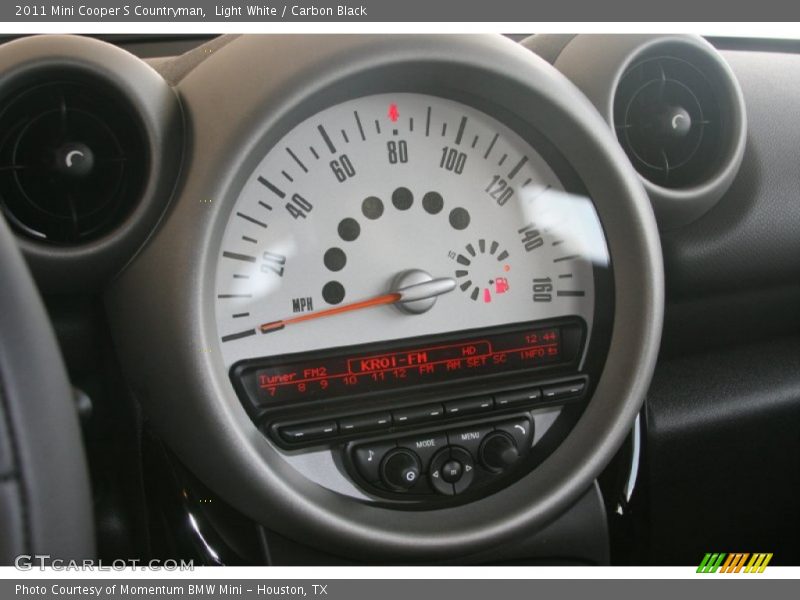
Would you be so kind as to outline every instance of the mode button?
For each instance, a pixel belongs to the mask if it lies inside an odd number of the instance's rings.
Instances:
[[[398,447],[411,449],[420,457],[423,467],[423,471],[427,472],[427,467],[434,454],[448,445],[447,436],[440,433],[434,434],[426,434],[402,439],[397,442]]]

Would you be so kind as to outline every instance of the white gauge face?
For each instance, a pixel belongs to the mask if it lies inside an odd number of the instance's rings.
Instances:
[[[247,181],[231,210],[221,243],[215,279],[216,320],[222,355],[227,367],[241,360],[569,316],[582,317],[591,332],[595,301],[593,267],[608,265],[608,254],[599,221],[589,198],[567,193],[547,163],[525,140],[494,118],[467,105],[430,95],[402,93],[365,96],[328,108],[296,126],[268,152]]]

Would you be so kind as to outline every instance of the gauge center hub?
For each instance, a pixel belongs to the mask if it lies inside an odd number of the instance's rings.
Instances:
[[[393,281],[392,285],[392,289],[401,289],[416,285],[433,281],[434,277],[426,271],[419,269],[410,269],[397,275]],[[399,301],[394,305],[402,312],[408,314],[421,314],[427,312],[436,304],[437,296],[433,296],[417,300],[403,301]]]

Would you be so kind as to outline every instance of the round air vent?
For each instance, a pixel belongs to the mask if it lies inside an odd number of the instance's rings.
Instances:
[[[637,61],[623,76],[618,86],[614,104],[614,120],[617,137],[637,171],[650,181],[668,188],[683,188],[702,183],[717,167],[723,151],[724,109],[710,80],[695,66],[686,60],[670,56],[658,56]]]
[[[684,226],[705,214],[723,197],[737,173],[743,157],[746,139],[746,116],[743,96],[733,71],[720,53],[703,38],[693,35],[592,35],[534,37],[523,44],[535,51],[544,51],[556,67],[578,86],[615,131],[621,146],[639,175],[651,201],[661,230]]]
[[[170,201],[180,168],[184,138],[183,115],[176,92],[159,72],[137,57],[109,43],[83,36],[35,35],[0,44],[0,218],[5,217],[16,231],[17,241],[38,284],[47,293],[89,292],[102,289],[130,260],[152,234]]]
[[[95,84],[71,82],[52,82],[32,86],[18,92],[0,103],[0,204],[9,222],[22,234],[51,244],[81,244],[105,235],[129,214],[140,196],[146,177],[146,149],[140,126],[125,102],[111,91]]]

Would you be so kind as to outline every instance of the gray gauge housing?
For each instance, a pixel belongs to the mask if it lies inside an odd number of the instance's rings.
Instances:
[[[703,181],[686,188],[667,188],[642,177],[642,182],[649,195],[661,229],[668,230],[683,226],[694,221],[710,210],[724,196],[738,172],[744,154],[747,131],[746,112],[742,93],[732,69],[713,46],[699,36],[691,35],[622,35],[590,34],[573,36],[534,36],[525,40],[522,44],[536,52],[540,51],[589,98],[614,131],[614,98],[620,81],[627,70],[643,57],[661,54],[682,58],[700,69],[717,90],[725,122],[725,131],[719,152],[720,157],[715,166]]]
[[[176,85],[186,113],[188,136],[186,166],[176,199],[161,228],[113,286],[106,298],[113,330],[129,380],[155,426],[187,465],[210,487],[248,516],[289,537],[357,559],[402,561],[453,558],[477,553],[544,528],[587,490],[630,431],[652,375],[660,339],[663,308],[663,271],[658,234],[652,210],[638,177],[600,115],[574,85],[544,61],[502,36],[330,36],[242,36],[228,42],[191,71]],[[550,140],[580,176],[595,204],[606,234],[614,269],[615,317],[608,359],[594,396],[567,439],[533,472],[493,495],[466,504],[434,510],[399,510],[338,494],[308,480],[290,466],[250,420],[236,396],[219,353],[214,320],[214,270],[229,209],[257,162],[291,127],[318,110],[347,98],[402,88],[464,98],[492,105],[530,124]]]

